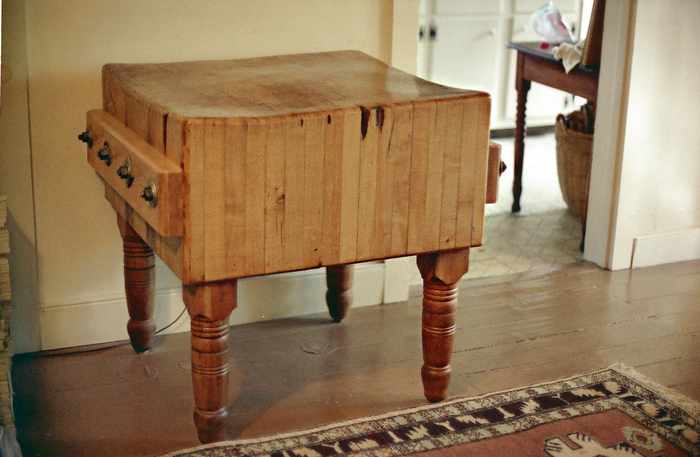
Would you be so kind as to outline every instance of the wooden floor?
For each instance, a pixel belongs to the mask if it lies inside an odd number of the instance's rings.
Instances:
[[[639,371],[694,398],[700,399],[700,261],[612,273],[582,263],[542,277],[535,273],[502,279],[465,281],[461,291],[451,390],[452,396],[475,395],[567,376],[619,362],[636,367]],[[419,327],[420,301],[417,296],[407,303],[355,309],[343,324],[331,324],[326,316],[320,315],[239,326],[232,329],[233,379],[231,394],[232,415],[228,426],[231,437],[249,437],[276,433],[423,404],[419,375],[421,353]],[[153,455],[197,444],[192,423],[188,333],[162,337],[153,352],[138,356],[127,346],[73,355],[15,357],[13,373],[18,430],[25,456],[130,456]]]

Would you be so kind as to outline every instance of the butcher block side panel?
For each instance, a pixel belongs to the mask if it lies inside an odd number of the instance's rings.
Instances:
[[[201,193],[204,222],[203,226],[204,234],[204,261],[205,281],[210,276],[221,276],[226,274],[226,244],[225,199],[227,192],[225,178],[226,173],[225,162],[226,155],[225,130],[225,121],[221,119],[208,119],[204,121],[203,146],[205,152],[202,165],[199,157],[194,157],[190,159],[198,162],[198,166],[194,168],[192,178],[202,175],[204,179],[203,186],[195,188],[196,181],[192,179],[190,190],[193,195],[197,195]],[[194,208],[194,201],[190,212],[194,216],[199,209]],[[198,167],[203,165],[203,171]]]
[[[488,161],[489,137],[490,99],[486,99],[487,103],[476,104],[476,115],[473,121],[476,125],[476,132],[473,139],[474,143],[473,147],[478,153],[474,162],[475,200],[471,208],[473,212],[471,240],[470,243],[474,246],[480,246],[483,242],[484,219],[486,198],[486,188]]]
[[[323,172],[324,162],[324,136],[327,120],[321,114],[302,118],[304,125],[304,184],[303,199],[304,203],[303,220],[303,240],[302,253],[304,265],[309,265],[313,266],[322,265],[321,257],[323,222],[323,188],[324,176]]]
[[[225,210],[224,216],[226,244],[226,271],[242,272],[246,271],[246,247],[247,243],[246,234],[246,196],[245,192],[246,180],[246,166],[247,126],[246,122],[232,121],[227,121],[225,128],[225,153],[224,162]]]
[[[285,203],[286,196],[285,191],[285,154],[284,119],[275,118],[270,120],[267,132],[267,141],[265,155],[265,169],[264,186],[265,192],[264,215],[264,272],[274,271],[283,261],[282,255]],[[237,242],[233,238],[232,243]]]
[[[182,119],[172,116],[157,106],[138,101],[133,97],[128,96],[110,72],[103,70],[103,109],[154,148],[145,150],[160,162],[163,153],[175,166],[182,168],[180,152],[183,144]],[[162,236],[155,228],[154,221],[146,219],[133,209],[141,204],[139,200],[135,206],[123,198],[110,185],[105,183],[105,196],[118,214],[122,216],[151,247],[179,278],[183,278],[184,245],[182,236]],[[167,191],[161,187],[158,197],[160,202],[172,209],[170,216],[178,227],[176,233],[182,234],[184,186],[182,181],[172,187],[176,191]]]
[[[255,272],[263,272],[265,267],[265,207],[264,203],[265,199],[266,154],[269,129],[269,124],[258,120],[250,120],[248,125],[245,148],[245,159],[243,163],[243,170],[245,177],[245,187],[228,189],[227,192],[242,192],[245,198],[244,212],[245,216],[245,244],[241,246],[234,240],[229,240],[228,249],[240,249],[244,254],[245,260],[244,271]]]
[[[424,244],[429,245],[429,240],[423,240],[423,234],[425,230],[424,224],[426,221],[426,201],[428,193],[428,162],[431,151],[430,132],[431,127],[435,124],[436,108],[435,102],[415,104],[413,116],[412,152],[409,180],[409,215],[407,248],[409,252],[416,253],[422,251]]]
[[[458,205],[456,229],[456,248],[467,245],[476,246],[481,246],[484,222],[484,209],[486,190],[486,172],[488,151],[489,131],[490,99],[484,98],[477,103],[470,101],[466,101],[463,106],[464,108],[461,133],[462,151],[460,162],[460,178],[458,190]]]
[[[127,221],[141,237],[157,254],[163,261],[178,277],[182,278],[183,253],[182,238],[178,237],[162,237],[136,212],[132,208],[111,186],[105,184],[105,198],[110,202],[116,213]]]
[[[174,117],[175,122],[169,122],[169,113],[159,105],[150,103],[138,95],[125,91],[121,84],[115,80],[114,75],[104,67],[102,75],[103,83],[103,109],[112,115],[146,141],[158,152],[167,156],[176,165],[180,165],[180,156],[178,152],[181,144],[181,131],[179,119]]]
[[[373,257],[373,248],[377,218],[375,210],[380,199],[379,175],[380,159],[381,152],[379,146],[380,129],[376,128],[379,118],[377,109],[362,111],[367,123],[365,135],[360,144],[360,163],[358,217],[357,244],[356,259],[369,259]]]
[[[285,161],[285,186],[282,239],[282,263],[277,268],[294,270],[304,268],[303,257],[304,235],[304,190],[305,130],[303,125],[302,118],[290,117],[284,121]]]
[[[358,217],[359,207],[359,196],[362,191],[359,187],[360,183],[360,147],[362,140],[363,124],[367,129],[369,122],[363,122],[362,113],[360,109],[346,111],[337,116],[332,116],[332,122],[342,122],[342,142],[340,146],[340,171],[341,177],[340,186],[340,231],[338,263],[351,263],[357,259],[357,246],[358,224],[361,222]]]
[[[102,78],[103,100],[103,109],[117,118],[121,122],[126,125],[126,101],[124,92],[120,85],[114,81],[113,75],[109,72],[105,71],[103,67]]]
[[[387,146],[387,173],[385,177],[386,187],[386,197],[389,203],[384,207],[385,219],[388,223],[384,226],[385,234],[385,245],[384,256],[391,257],[405,255],[407,247],[408,225],[410,197],[410,171],[412,156],[413,119],[414,113],[413,105],[398,105],[391,108],[391,115],[386,117],[392,121],[391,131],[388,135],[390,140]]]
[[[447,106],[447,120],[446,127],[447,131],[457,133],[448,135],[444,142],[443,173],[443,185],[446,190],[442,193],[439,249],[450,249],[456,247],[456,240],[459,184],[460,178],[460,161],[462,153],[462,136],[461,132],[464,108],[462,104],[452,104]],[[457,189],[451,193],[449,189]]]
[[[182,281],[187,284],[205,281],[205,217],[207,206],[205,202],[206,197],[205,150],[205,121],[196,120],[188,120],[183,123],[183,142],[181,150],[183,164],[185,175],[183,190],[185,197],[183,201],[183,212],[184,216],[183,239],[184,248],[183,259],[183,274]],[[220,227],[218,218],[212,222],[214,227]]]
[[[184,120],[182,128],[184,142],[180,152],[186,172],[184,208],[186,225],[184,232],[184,263],[186,282],[210,281],[288,271],[466,247],[482,240],[483,210],[474,206],[484,204],[489,102],[487,97],[467,97],[456,99],[348,109],[306,114],[261,118]]]

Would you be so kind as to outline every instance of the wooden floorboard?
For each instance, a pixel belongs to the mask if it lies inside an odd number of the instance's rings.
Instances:
[[[654,379],[700,401],[700,261],[611,273],[584,263],[546,274],[530,273],[462,282],[450,395],[454,396],[476,395],[573,375],[622,361]],[[420,383],[420,297],[414,296],[406,303],[354,309],[343,324],[331,324],[324,314],[233,327],[231,338],[233,373],[231,387],[231,417],[226,427],[233,438],[268,435],[425,404]],[[160,337],[154,351],[136,356],[128,345],[78,354],[17,356],[14,361],[13,374],[18,434],[26,456],[138,456],[153,455],[197,444],[191,420],[191,397],[188,333]]]

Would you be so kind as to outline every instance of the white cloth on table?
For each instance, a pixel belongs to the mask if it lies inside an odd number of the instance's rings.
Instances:
[[[553,48],[553,55],[556,59],[561,60],[566,73],[568,73],[580,63],[582,55],[581,47],[582,47],[581,43],[575,44],[565,43]]]

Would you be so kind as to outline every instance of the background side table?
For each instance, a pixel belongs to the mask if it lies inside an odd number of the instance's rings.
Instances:
[[[521,209],[522,179],[525,147],[524,140],[526,133],[526,114],[527,94],[533,81],[542,84],[585,98],[595,107],[599,74],[597,68],[579,66],[567,74],[559,61],[554,58],[550,49],[544,50],[539,48],[539,43],[518,43],[510,42],[507,46],[517,52],[517,65],[515,86],[517,91],[517,105],[514,150],[514,171],[512,212],[517,214]]]

